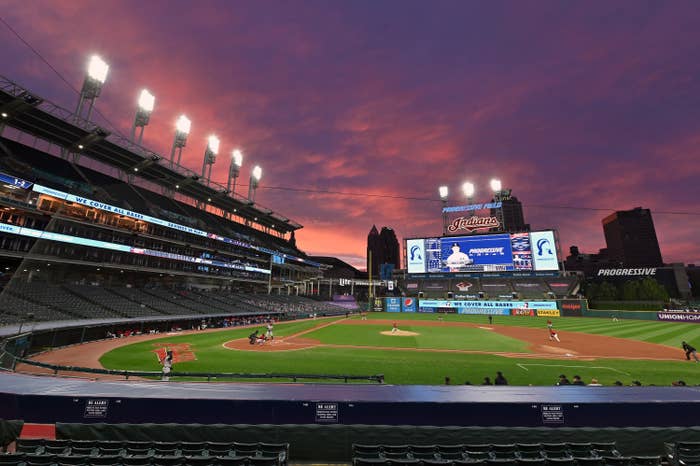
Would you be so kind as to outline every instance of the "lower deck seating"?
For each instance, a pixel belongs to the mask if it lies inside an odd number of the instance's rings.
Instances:
[[[257,443],[178,442],[106,441],[70,440],[20,439],[17,443],[16,453],[0,454],[0,466],[184,466],[287,466],[289,451],[289,443]]]
[[[353,466],[400,466],[407,465],[430,466],[450,466],[471,465],[502,466],[661,466],[661,456],[623,456],[617,449],[615,442],[605,443],[549,443],[527,444],[467,444],[445,445],[373,445],[353,444]]]

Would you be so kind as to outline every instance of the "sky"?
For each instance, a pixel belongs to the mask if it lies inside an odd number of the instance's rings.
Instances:
[[[74,109],[89,55],[98,52],[111,67],[97,107],[117,131],[128,135],[139,91],[146,86],[156,97],[156,107],[144,137],[144,146],[168,155],[178,114],[186,113],[193,124],[183,156],[184,166],[199,172],[208,134],[221,138],[221,150],[212,178],[225,184],[230,151],[239,147],[245,156],[238,193],[245,193],[248,174],[255,163],[264,170],[255,201],[304,225],[297,235],[297,245],[308,254],[335,256],[364,268],[367,235],[372,225],[393,227],[399,237],[439,236],[442,229],[438,186],[449,185],[452,204],[465,204],[459,193],[464,180],[476,184],[475,201],[489,201],[489,180],[496,176],[523,202],[526,220],[534,228],[557,228],[565,255],[570,244],[592,253],[605,246],[601,220],[612,211],[642,206],[651,209],[665,262],[700,263],[697,235],[700,226],[700,9],[695,1],[480,1],[340,0],[162,1],[3,0],[0,15],[28,44],[0,24],[0,74],[63,107]],[[29,46],[61,75],[56,74]]]

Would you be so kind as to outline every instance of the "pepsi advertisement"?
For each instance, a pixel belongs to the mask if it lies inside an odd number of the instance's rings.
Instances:
[[[512,272],[553,271],[560,270],[555,239],[553,230],[527,233],[497,234],[428,238],[415,238],[406,240],[406,264],[408,274],[483,272]]]
[[[402,312],[413,313],[417,312],[416,311],[416,299],[414,298],[407,297],[402,299],[402,309],[401,307]]]

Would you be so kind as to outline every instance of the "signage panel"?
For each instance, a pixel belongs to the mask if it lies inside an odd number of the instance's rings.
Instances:
[[[555,240],[553,231],[544,231],[542,232],[534,232],[530,233],[530,236],[532,248],[532,254],[534,266],[534,270],[538,271],[543,270],[558,270],[559,266],[557,257]]]
[[[417,312],[416,311],[416,299],[412,298],[403,298],[402,301],[402,312],[413,313]]]
[[[389,298],[385,298],[386,313],[387,312],[401,312],[401,298],[395,297],[387,297]]]
[[[439,276],[452,277],[468,277],[474,274],[508,272],[532,275],[535,271],[539,274],[546,274],[559,269],[555,240],[553,230],[527,233],[507,233],[480,235],[406,239],[406,256],[407,272],[416,276],[424,276],[429,279]]]

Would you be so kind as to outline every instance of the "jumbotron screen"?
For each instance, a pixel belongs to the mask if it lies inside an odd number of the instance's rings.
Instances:
[[[407,273],[493,272],[512,271],[554,271],[559,269],[559,265],[553,230],[524,233],[514,233],[411,239],[406,239],[407,263]]]

